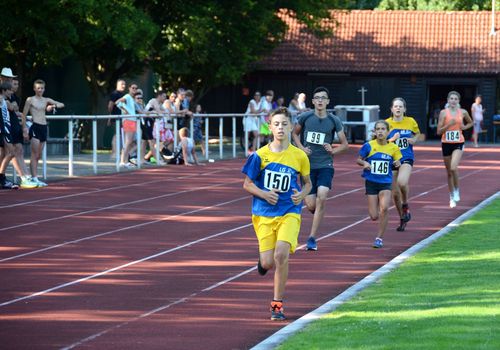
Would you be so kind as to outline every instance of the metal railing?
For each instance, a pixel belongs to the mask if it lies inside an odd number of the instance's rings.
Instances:
[[[157,119],[166,117],[171,118],[173,122],[174,148],[178,146],[178,131],[179,119],[184,117],[183,116],[172,114],[138,114],[134,115],[47,115],[47,120],[56,120],[60,121],[64,120],[68,122],[68,176],[74,176],[74,122],[81,120],[89,120],[92,124],[91,130],[92,150],[92,165],[94,174],[98,174],[97,123],[100,120],[115,120],[115,138],[116,142],[115,151],[115,161],[116,171],[120,172],[121,134],[121,120],[126,119],[135,118],[136,126],[137,154],[137,167],[141,168],[143,163],[142,154],[142,139],[141,118],[153,118]],[[209,127],[211,122],[218,121],[219,155],[219,159],[224,159],[224,119],[231,118],[231,155],[233,159],[237,157],[237,148],[240,142],[237,138],[236,132],[237,128],[237,119],[241,119],[244,124],[243,117],[257,117],[259,129],[261,124],[261,114],[231,113],[225,114],[194,114],[190,121],[190,137],[193,138],[194,132],[194,122],[193,118],[199,117],[204,119],[205,147],[205,159],[210,160],[209,136]],[[155,128],[155,156],[157,160],[162,159],[160,153],[161,147],[159,128]],[[42,155],[42,168],[43,178],[47,179],[47,147],[44,147]],[[363,125],[368,130],[368,123],[361,121],[343,121],[344,125],[352,126]],[[249,131],[244,129],[244,139],[243,144],[246,156],[249,147]],[[257,142],[260,147],[260,137]]]

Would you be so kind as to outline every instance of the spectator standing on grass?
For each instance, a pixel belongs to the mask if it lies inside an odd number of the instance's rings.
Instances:
[[[447,98],[447,107],[440,112],[437,130],[438,135],[441,135],[442,151],[443,159],[447,173],[447,179],[450,196],[449,207],[454,208],[460,200],[459,181],[458,167],[463,154],[464,145],[465,141],[463,131],[473,127],[473,122],[468,112],[460,107],[460,94],[455,91],[449,91]]]
[[[482,131],[482,126],[484,117],[483,116],[485,109],[483,109],[482,102],[482,98],[480,94],[475,97],[475,101],[472,105],[471,109],[471,113],[473,120],[473,132],[472,136],[473,142],[474,147],[479,147],[478,142],[478,136]]]
[[[4,151],[2,159],[0,161],[0,188],[8,189],[12,188],[16,188],[19,186],[6,178],[5,174],[7,167],[12,160],[13,167],[21,177],[21,188],[34,188],[38,187],[38,183],[34,181],[28,176],[24,163],[24,158],[22,165],[16,156],[18,151],[18,145],[20,144],[22,149],[23,136],[16,113],[14,114],[15,120],[12,119],[8,109],[7,102],[10,98],[13,92],[12,89],[12,84],[6,81],[1,83],[0,84],[0,103],[2,124],[1,139],[2,137]],[[17,123],[18,127],[14,127]]]
[[[301,221],[302,201],[308,194],[311,188],[311,181],[309,176],[310,168],[308,157],[304,152],[291,144],[289,137],[292,127],[290,114],[286,108],[280,108],[270,114],[270,129],[273,135],[272,142],[262,147],[248,158],[242,170],[245,175],[243,188],[253,195],[252,210],[252,222],[259,244],[259,260],[257,264],[257,269],[260,275],[265,275],[269,269],[275,268],[273,299],[270,306],[271,320],[280,321],[285,320],[283,302],[288,275],[290,253],[294,253],[297,245]],[[299,179],[303,182],[302,190],[299,185]]]
[[[136,118],[132,116],[136,115],[136,109],[134,97],[138,89],[138,85],[132,82],[129,87],[129,92],[115,102],[118,108],[122,111],[122,115],[130,116],[122,119],[124,144],[121,154],[121,158],[120,167],[132,168],[136,166],[128,161],[132,150],[136,132]]]
[[[295,145],[305,152],[309,158],[311,166],[311,174],[312,190],[306,198],[305,203],[308,209],[313,215],[313,221],[307,243],[307,250],[317,251],[317,246],[316,237],[325,212],[325,205],[329,191],[331,188],[334,175],[334,156],[348,149],[348,143],[344,131],[343,125],[339,118],[331,113],[327,112],[327,107],[330,101],[329,92],[327,88],[323,87],[317,87],[313,93],[313,99],[314,111],[307,112],[302,114],[294,128],[292,135]],[[336,134],[341,144],[335,147],[332,145]]]
[[[357,164],[363,167],[362,177],[365,178],[365,188],[368,201],[368,209],[370,217],[373,221],[379,219],[379,226],[377,235],[373,244],[374,248],[383,248],[383,238],[388,222],[388,210],[390,205],[392,186],[392,171],[393,167],[398,168],[402,157],[401,151],[396,144],[388,141],[389,125],[386,120],[378,120],[374,126],[374,140],[365,143],[360,150]]]
[[[114,91],[110,95],[107,108],[110,115],[121,115],[121,109],[116,105],[116,101],[124,96],[126,88],[126,83],[124,79],[118,79],[116,83],[116,87]],[[112,119],[108,119],[107,123],[107,127],[113,134],[111,144],[112,148],[111,157],[114,158],[116,154],[116,137],[117,137],[114,126],[115,121]]]
[[[31,153],[30,168],[33,181],[37,183],[39,187],[44,187],[48,185],[37,178],[38,163],[41,158],[43,149],[45,146],[48,134],[46,111],[55,113],[56,109],[64,108],[64,104],[49,98],[43,96],[46,85],[43,80],[38,79],[34,83],[34,89],[35,95],[27,98],[22,115],[22,121],[23,137],[26,141],[29,137],[31,141]],[[29,114],[32,116],[32,124],[28,131],[26,119]]]

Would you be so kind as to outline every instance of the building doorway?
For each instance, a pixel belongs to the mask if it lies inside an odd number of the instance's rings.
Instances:
[[[428,84],[427,126],[426,135],[428,139],[439,139],[439,137],[436,133],[438,119],[440,111],[444,108],[447,101],[447,96],[450,91],[457,91],[461,96],[460,106],[470,113],[470,108],[474,101],[477,90],[477,85],[438,84]],[[471,130],[468,130],[463,133],[466,140],[470,138]]]

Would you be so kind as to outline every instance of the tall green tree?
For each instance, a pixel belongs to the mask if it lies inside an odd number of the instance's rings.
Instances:
[[[73,53],[73,47],[79,40],[78,34],[71,17],[67,15],[71,4],[57,0],[47,0],[42,2],[34,0],[25,0],[23,1],[0,1],[0,8],[1,21],[0,40],[2,46],[0,53],[0,63],[4,66],[11,67],[22,81],[32,81],[38,69],[51,65],[58,64]]]
[[[194,88],[198,96],[202,96],[209,89],[219,85],[236,83],[251,69],[256,62],[280,43],[286,31],[286,27],[278,14],[285,12],[306,24],[309,29],[319,35],[325,35],[320,26],[323,20],[331,18],[330,8],[346,8],[352,5],[353,1],[333,0],[302,0],[298,1],[254,0],[210,0],[204,1],[186,0],[169,2],[157,1],[137,1],[138,5],[143,8],[161,28],[154,44],[154,55],[151,61],[152,68],[160,76],[161,84],[168,87],[188,86]]]
[[[488,0],[479,1],[475,0],[382,0],[377,8],[383,10],[418,10],[441,11],[468,11],[491,10],[492,2]]]
[[[145,12],[135,6],[133,0],[68,0],[74,4],[71,15],[78,34],[78,42],[73,47],[76,58],[81,64],[91,92],[92,100],[92,112],[95,112],[99,96],[107,95],[114,87],[114,83],[118,78],[143,73],[148,67],[152,53],[151,48],[154,40],[158,33],[158,27]]]

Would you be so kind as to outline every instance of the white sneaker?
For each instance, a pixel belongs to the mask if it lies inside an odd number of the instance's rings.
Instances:
[[[459,202],[460,200],[460,193],[459,189],[455,189],[453,192],[453,198],[455,202]]]
[[[32,181],[36,182],[39,188],[40,187],[46,187],[48,186],[47,183],[46,183],[42,181],[37,178],[32,178]]]
[[[20,187],[24,189],[29,189],[36,188],[39,186],[37,181],[33,181],[30,177],[22,177]]]
[[[450,194],[450,199],[449,204],[450,208],[455,208],[456,206],[456,201],[454,200],[454,196]]]

